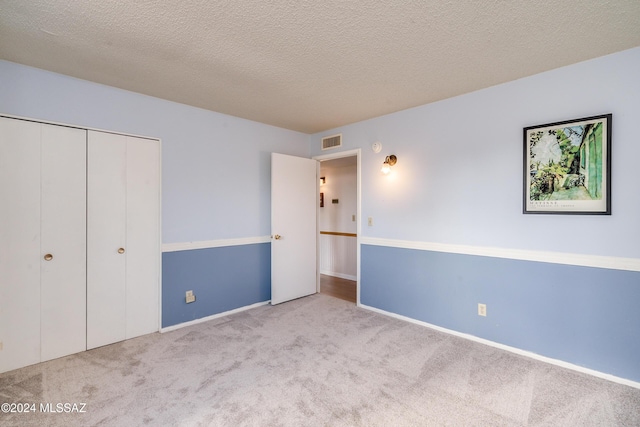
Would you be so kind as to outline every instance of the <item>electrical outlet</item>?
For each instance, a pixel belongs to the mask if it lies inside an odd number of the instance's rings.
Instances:
[[[373,226],[374,224],[374,222],[373,217],[368,217],[368,226]]]
[[[356,216],[354,213],[352,216],[352,222],[355,222],[356,220]]]
[[[3,343],[4,342],[0,341],[0,351],[4,350],[3,349]]]
[[[486,317],[487,316],[486,305],[487,304],[483,304],[479,303],[478,306],[478,315]]]
[[[193,295],[193,291],[189,290],[190,291],[186,291],[186,293],[185,297],[186,303],[190,303],[195,302],[196,298],[194,294]]]

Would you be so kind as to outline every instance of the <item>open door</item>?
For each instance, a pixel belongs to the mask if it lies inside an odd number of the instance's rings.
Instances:
[[[316,293],[317,289],[317,234],[316,207],[319,192],[317,174],[318,163],[316,160],[272,153],[271,192],[271,304],[277,304]]]

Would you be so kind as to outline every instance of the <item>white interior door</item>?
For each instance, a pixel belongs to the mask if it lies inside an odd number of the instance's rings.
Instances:
[[[41,241],[40,255],[41,275],[41,362],[86,350],[86,130],[42,124],[41,157]]]
[[[0,340],[4,349],[0,352],[0,373],[5,371],[40,362],[40,162],[40,126],[30,122],[0,117]]]
[[[272,153],[271,187],[272,221],[271,232],[272,236],[271,243],[271,304],[277,304],[316,293],[317,289],[317,235],[316,204],[319,200],[317,172],[318,164],[316,160]]]
[[[87,349],[93,348],[124,340],[126,336],[126,194],[127,171],[126,167],[127,137],[103,132],[89,131],[87,148],[88,152],[87,187]]]

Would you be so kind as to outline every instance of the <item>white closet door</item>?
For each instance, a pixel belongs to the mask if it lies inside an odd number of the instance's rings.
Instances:
[[[41,124],[42,135],[41,144],[41,241],[40,249],[41,285],[40,307],[41,311],[41,362],[86,350],[86,130]],[[47,254],[52,255],[50,260],[44,259]]]
[[[157,331],[159,319],[159,262],[160,254],[159,221],[160,146],[156,140],[89,131],[88,152],[88,214],[87,309],[87,349],[93,348]]]
[[[87,349],[89,349],[124,340],[126,336],[126,253],[127,249],[126,234],[126,193],[127,171],[126,165],[127,137],[119,135],[93,131],[89,131],[87,150],[88,167],[87,174]]]
[[[30,122],[0,117],[0,342],[3,348],[0,352],[0,373],[5,371],[40,362],[40,148],[40,125]]]
[[[127,285],[126,308],[126,339],[158,331],[159,313],[159,264],[160,252],[159,229],[159,216],[160,150],[159,141],[132,137],[127,137],[127,250],[126,281]]]
[[[0,372],[9,370],[82,351],[86,348],[85,305],[86,273],[85,221],[86,215],[86,131],[10,118],[0,118],[0,220],[0,340],[3,348],[0,352]]]

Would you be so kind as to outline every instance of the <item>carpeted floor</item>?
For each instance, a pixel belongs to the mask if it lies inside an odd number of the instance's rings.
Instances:
[[[595,378],[361,309],[348,302],[321,294],[275,306],[265,306],[164,334],[154,334],[9,372],[0,375],[0,402],[35,404],[35,413],[0,413],[1,426],[137,426],[497,426],[640,426],[640,390]]]

